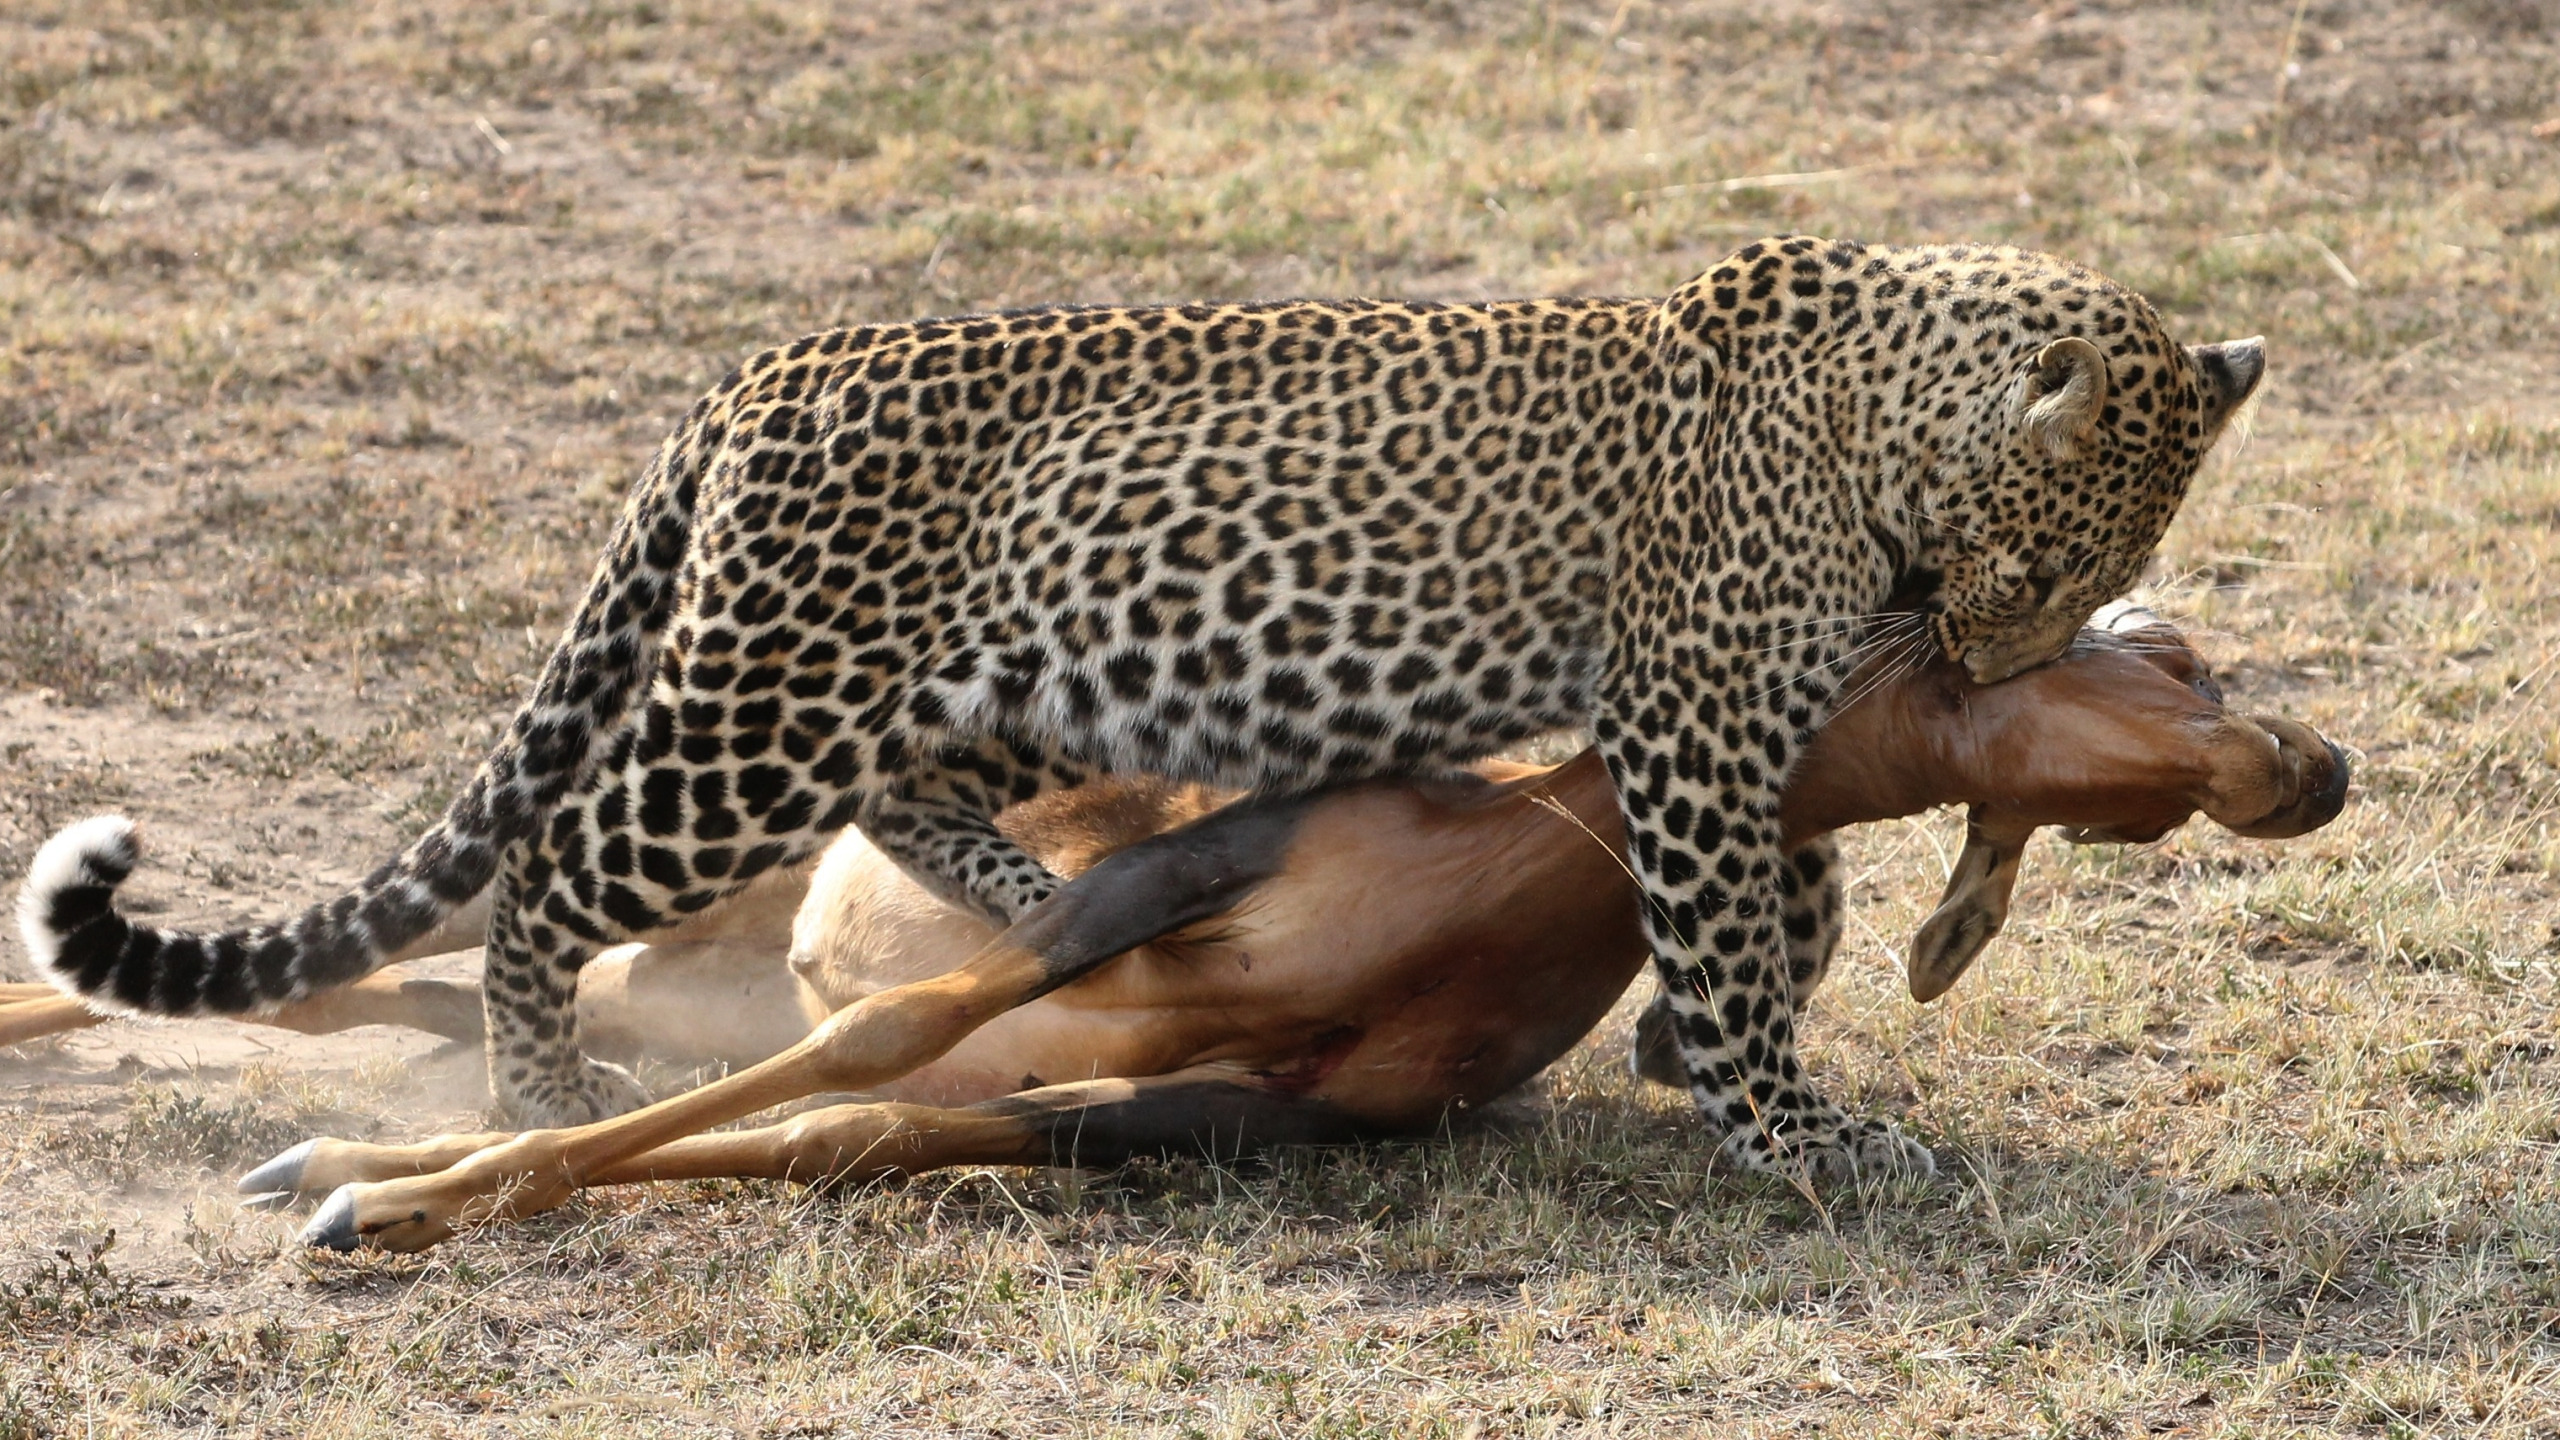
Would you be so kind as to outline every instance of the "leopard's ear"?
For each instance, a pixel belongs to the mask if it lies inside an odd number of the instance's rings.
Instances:
[[[1936,910],[1924,922],[1910,946],[1907,983],[1914,999],[1926,1004],[1949,990],[2004,926],[2028,831],[2012,837],[1985,828],[1977,813],[1968,823],[1967,838]]]
[[[2017,382],[2012,401],[2014,421],[2037,444],[2058,459],[2071,460],[2083,455],[2094,440],[2110,389],[2106,358],[2092,342],[2079,336],[2065,336],[2044,346]]]
[[[2212,438],[2253,395],[2265,369],[2264,338],[2255,336],[2240,340],[2187,347],[2187,355],[2197,369],[2202,389],[2205,437]]]

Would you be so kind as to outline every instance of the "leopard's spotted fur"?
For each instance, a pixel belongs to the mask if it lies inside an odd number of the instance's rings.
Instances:
[[[134,855],[122,821],[85,821],[47,847],[21,901],[30,946],[63,983],[109,1004],[165,1012],[243,1010],[349,979],[494,879],[488,968],[493,1082],[531,1122],[577,1121],[631,1103],[627,1079],[581,1062],[572,1028],[574,975],[594,948],[704,906],[850,823],[943,893],[996,917],[1018,916],[1057,884],[989,823],[1001,806],[1096,771],[1143,771],[1228,785],[1288,788],[1451,765],[1555,728],[1590,722],[1618,780],[1687,1084],[1742,1164],[1927,1164],[1890,1126],[1844,1117],[1799,1072],[1781,893],[1800,887],[1775,847],[1775,786],[1834,695],[1855,626],[1897,592],[1923,595],[1940,644],[1986,679],[2047,658],[2134,576],[2260,362],[2255,342],[2182,350],[2139,297],[2061,260],[1995,248],[1877,248],[1798,237],[1752,244],[1664,300],[1547,299],[1470,305],[1328,302],[1048,310],[833,331],[755,356],[690,411],[638,485],[585,600],[511,731],[437,826],[356,889],[283,925],[199,938],[130,925],[110,902]]]

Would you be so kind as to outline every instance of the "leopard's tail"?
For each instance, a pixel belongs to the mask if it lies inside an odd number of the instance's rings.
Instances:
[[[169,1015],[241,1013],[268,1009],[362,977],[488,887],[508,846],[528,837],[592,765],[644,693],[675,599],[701,470],[725,437],[708,399],[668,439],[636,488],[579,608],[512,724],[434,826],[352,889],[282,922],[215,934],[178,933],[135,923],[115,908],[113,895],[139,858],[133,823],[121,816],[97,816],[68,826],[41,846],[17,899],[20,930],[35,966],[54,984],[99,1009]]]

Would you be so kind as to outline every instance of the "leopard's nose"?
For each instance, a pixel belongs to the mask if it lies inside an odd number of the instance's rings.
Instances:
[[[2062,647],[2030,649],[2022,647],[2004,647],[1993,650],[1978,649],[1968,653],[1962,662],[1969,676],[1979,685],[1997,684],[2059,658],[2067,646]]]

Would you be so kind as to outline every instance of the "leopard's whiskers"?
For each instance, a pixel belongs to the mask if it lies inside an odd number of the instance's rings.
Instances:
[[[1896,621],[1920,618],[1917,612],[1906,610],[1889,610],[1859,614],[1820,617],[1799,621],[1778,623],[1767,627],[1774,633],[1820,628],[1841,628],[1879,621]]]
[[[1893,646],[1927,636],[1925,618],[1917,615],[1896,616],[1876,634],[1831,660],[1785,676],[1750,697],[1746,704],[1754,704],[1775,695],[1790,686],[1845,666],[1852,672],[1860,662]],[[1791,648],[1795,642],[1745,654],[1763,654]]]
[[[1876,672],[1861,683],[1854,694],[1834,705],[1834,714],[1846,710],[1923,668],[1929,659],[1928,634],[1907,635],[1902,648],[1880,664]]]

